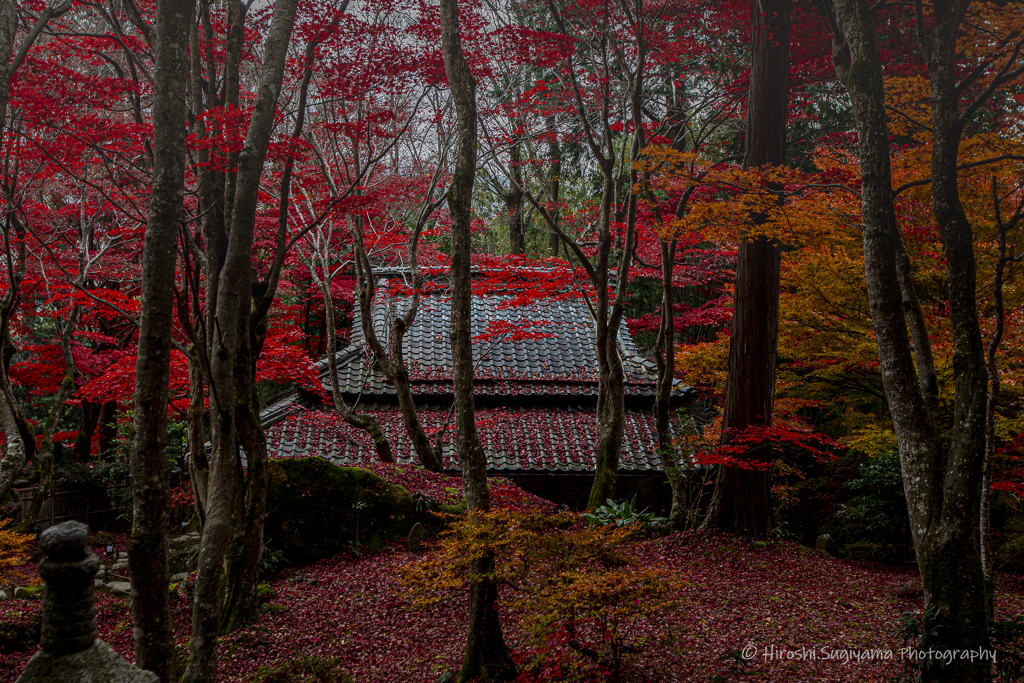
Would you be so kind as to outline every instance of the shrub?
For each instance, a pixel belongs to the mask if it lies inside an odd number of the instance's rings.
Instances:
[[[999,571],[1016,574],[1020,574],[1024,573],[1024,533],[1011,536],[998,549],[994,558],[994,568]]]
[[[251,683],[297,683],[301,682],[318,683],[352,683],[353,679],[341,669],[341,660],[336,658],[324,658],[313,656],[300,656],[275,666],[262,668],[256,671]]]
[[[570,680],[596,667],[618,682],[628,657],[657,644],[654,625],[675,603],[684,583],[674,571],[643,567],[628,552],[640,536],[638,524],[590,526],[580,524],[578,516],[567,513],[547,516],[537,512],[515,512],[503,509],[486,513],[474,512],[451,521],[451,526],[442,533],[432,552],[407,567],[402,579],[420,605],[448,600],[452,592],[468,586],[472,560],[489,555],[495,560],[493,573],[472,579],[513,587],[508,606],[522,616],[522,626],[532,653],[519,657],[526,679],[537,674],[549,680]]]
[[[858,477],[845,484],[844,489],[853,496],[835,514],[840,527],[840,535],[848,544],[859,545],[860,559],[869,559],[892,563],[900,562],[912,556],[908,514],[903,484],[900,460],[897,451],[871,458],[860,465]],[[866,556],[862,553],[872,545],[877,546],[873,556]]]
[[[666,523],[668,518],[658,517],[646,508],[637,510],[637,497],[633,496],[631,500],[615,501],[607,499],[606,504],[597,508],[591,513],[584,515],[584,519],[590,524],[598,526],[611,525],[618,527],[623,527],[636,524],[646,529],[651,529]]]

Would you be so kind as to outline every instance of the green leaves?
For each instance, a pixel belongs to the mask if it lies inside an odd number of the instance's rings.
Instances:
[[[635,494],[629,501],[623,500],[618,502],[611,499],[606,499],[606,504],[597,508],[593,512],[584,515],[584,519],[590,526],[605,526],[611,524],[619,528],[636,524],[641,526],[645,529],[652,529],[667,523],[669,519],[656,516],[646,508],[637,511],[637,498]]]

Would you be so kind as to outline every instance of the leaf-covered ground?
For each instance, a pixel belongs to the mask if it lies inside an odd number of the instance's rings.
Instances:
[[[633,658],[627,681],[708,681],[716,680],[799,681],[881,681],[898,673],[902,641],[896,633],[901,615],[921,609],[916,570],[846,563],[789,542],[775,542],[762,546],[731,537],[688,533],[648,540],[638,548],[642,561],[678,571],[687,582],[678,608],[656,625],[652,640],[668,639],[667,647],[649,648]],[[339,556],[288,571],[272,582],[275,595],[258,621],[222,640],[220,680],[226,683],[251,680],[258,670],[304,655],[337,658],[358,683],[435,683],[441,673],[457,668],[465,634],[465,597],[425,609],[412,607],[399,582],[400,571],[413,557],[398,542],[370,557]],[[128,601],[98,595],[99,635],[125,656],[131,658],[131,625]],[[1002,576],[996,601],[1001,616],[1024,614],[1024,579]],[[0,622],[21,622],[27,627],[41,612],[41,602],[11,601],[0,603]],[[0,652],[0,681],[13,680],[32,652],[28,649],[20,652]],[[188,641],[188,598],[182,589],[172,602],[181,647]],[[516,650],[524,649],[516,614],[504,615],[510,645]],[[416,485],[410,477],[387,477],[413,491],[449,483],[440,480]],[[893,659],[858,661],[842,660],[873,649]],[[507,499],[540,504],[539,499],[506,491]],[[746,649],[754,658],[742,665],[734,656]]]

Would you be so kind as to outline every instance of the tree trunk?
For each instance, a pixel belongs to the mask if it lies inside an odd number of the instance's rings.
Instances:
[[[955,405],[951,444],[944,448],[911,352],[897,273],[899,237],[893,203],[883,77],[868,0],[847,0],[837,3],[836,39],[833,51],[836,70],[850,92],[858,131],[861,168],[866,283],[887,400],[899,445],[912,534],[925,594],[926,616],[924,647],[964,651],[988,647],[984,576],[979,553],[979,504],[984,433],[985,369],[975,301],[974,259],[971,230],[962,213],[956,186],[956,150],[960,134],[955,101],[943,82],[941,55],[927,55],[932,82],[934,144],[932,166],[933,206],[946,254],[954,348]],[[990,662],[956,658],[943,667],[925,667],[924,680],[990,681]],[[937,14],[938,37],[931,49],[953,51],[958,31],[941,12]]]
[[[210,331],[210,398],[213,453],[209,483],[207,517],[200,546],[194,603],[190,661],[183,679],[191,683],[215,683],[217,668],[217,646],[220,623],[220,589],[231,524],[240,495],[239,430],[246,428],[237,424],[234,402],[240,387],[236,386],[236,354],[244,350],[242,336],[249,336],[248,318],[250,309],[253,235],[260,180],[273,126],[296,9],[296,0],[277,0],[264,48],[263,68],[244,144],[237,160],[237,174],[225,191],[229,229],[223,262],[213,278],[214,263],[209,262],[208,289],[212,280],[216,279]],[[233,70],[226,68],[226,81],[234,80]],[[230,81],[224,86],[229,93],[236,88]],[[262,517],[253,520],[262,533]],[[234,10],[229,2],[229,17]]]
[[[394,459],[390,443],[377,418],[372,415],[363,415],[355,413],[345,402],[341,395],[338,377],[337,352],[330,350],[336,348],[336,332],[335,309],[331,295],[329,282],[320,279],[318,283],[324,302],[327,325],[328,367],[331,380],[332,397],[336,412],[351,426],[364,430],[372,439],[377,457],[380,462],[394,463]],[[372,332],[372,311],[366,311],[363,317],[369,318],[370,326]]]
[[[470,261],[471,250],[470,213],[476,166],[477,129],[476,124],[475,80],[469,69],[462,51],[457,0],[441,0],[442,55],[458,118],[458,152],[448,198],[452,227],[451,271],[452,287],[450,340],[452,355],[456,446],[463,478],[467,508],[471,512],[489,510],[486,461],[476,430],[473,385]],[[497,585],[478,578],[492,570],[494,559],[486,556],[474,561],[471,569],[469,626],[463,662],[455,681],[462,683],[478,678],[488,681],[507,677],[513,668],[510,651],[504,640],[497,609]]]
[[[116,443],[117,433],[117,403],[114,401],[107,401],[102,405],[98,419],[99,437],[99,453],[100,457],[105,458],[111,455],[114,451]]]
[[[239,481],[239,496],[235,504],[225,561],[224,598],[220,622],[220,634],[226,634],[252,620],[258,613],[257,589],[259,570],[263,546],[263,523],[266,513],[266,474],[267,452],[265,435],[259,421],[259,406],[254,379],[256,361],[250,329],[249,302],[246,298],[239,314],[239,328],[238,347],[234,358],[235,374],[235,423],[238,447],[245,451],[246,461],[244,480]]]
[[[938,505],[928,515],[928,529],[921,535],[919,562],[928,606],[937,607],[938,646],[963,651],[988,646],[987,593],[980,553],[980,498],[985,442],[985,408],[988,378],[976,299],[976,271],[973,232],[960,200],[957,169],[960,140],[966,122],[959,113],[960,96],[956,81],[957,40],[960,22],[970,0],[935,5],[935,34],[921,37],[930,76],[933,138],[931,172],[932,207],[946,257],[950,323],[952,332],[955,397],[952,435],[946,458],[943,482]],[[944,668],[940,676],[943,680],[990,681],[990,662],[957,660]],[[919,529],[925,529],[925,519],[916,519]]]
[[[129,547],[129,567],[132,577],[132,611],[136,666],[154,671],[163,683],[177,679],[174,639],[168,603],[168,533],[171,505],[167,458],[167,411],[177,240],[183,202],[187,114],[188,42],[195,0],[158,0],[156,7],[157,42],[153,108],[154,162],[151,201],[144,242],[140,324],[136,375],[134,435],[131,451],[131,471],[133,502],[133,524]]]
[[[737,263],[728,374],[723,415],[723,445],[733,436],[751,426],[771,424],[773,408],[777,351],[781,253],[779,242],[761,236],[741,241]],[[756,3],[753,13],[751,69],[745,141],[744,168],[749,169],[764,165],[783,165],[785,157],[789,72],[790,0],[763,0]],[[753,463],[751,468],[720,466],[716,475],[715,488],[704,526],[756,536],[767,536],[771,525],[769,477],[771,446],[767,444],[749,450],[742,459]],[[765,219],[755,215],[755,223]]]
[[[187,438],[189,453],[189,473],[195,499],[196,511],[201,524],[205,523],[210,466],[206,450],[206,434],[204,426],[204,384],[201,371],[195,361],[190,359],[188,363],[189,371],[189,394],[190,400],[187,416]]]
[[[522,256],[525,252],[525,241],[523,221],[523,201],[521,163],[521,142],[517,139],[509,150],[509,166],[512,182],[509,190],[503,197],[507,207],[510,245],[510,254]]]
[[[558,227],[560,212],[558,206],[561,182],[561,150],[558,139],[558,133],[553,119],[548,119],[548,133],[551,137],[548,146],[548,157],[551,164],[548,176],[548,192],[551,204],[550,214],[553,224]],[[548,247],[551,257],[558,258],[560,239],[556,230],[551,229],[548,235]]]
[[[1024,258],[1024,254],[1015,258],[1007,254],[1007,235],[1019,222],[1022,217],[1023,201],[1007,223],[1003,220],[998,189],[998,182],[993,175],[992,182],[993,205],[998,235],[998,256],[993,278],[994,320],[995,326],[986,349],[986,362],[989,378],[989,388],[986,404],[985,433],[985,451],[982,475],[980,510],[980,553],[983,572],[986,578],[986,603],[989,620],[994,619],[994,578],[992,566],[991,535],[992,465],[995,453],[995,418],[1001,383],[997,355],[1003,336],[1005,324],[1005,309],[1003,295],[1005,266]]]
[[[986,361],[989,378],[989,389],[986,402],[985,429],[985,445],[980,506],[979,533],[979,550],[983,573],[987,582],[986,605],[989,620],[994,618],[992,583],[993,579],[990,543],[991,519],[991,472],[995,451],[995,416],[1000,388],[1000,374],[996,359],[997,352],[1003,335],[1005,320],[1003,296],[1003,279],[1007,247],[1006,233],[999,220],[998,195],[993,177],[993,191],[999,236],[999,249],[995,271],[993,277],[993,288],[995,327],[986,350]]]
[[[380,342],[373,324],[373,303],[375,284],[372,266],[363,246],[362,235],[358,222],[353,221],[353,235],[355,243],[357,280],[356,293],[359,299],[361,311],[360,322],[364,338],[382,370],[394,387],[405,427],[418,460],[425,469],[436,472],[443,471],[440,441],[436,447],[431,443],[419,418],[411,388],[403,353],[403,340],[406,330],[412,325],[417,312],[421,282],[417,262],[417,250],[418,228],[422,226],[425,216],[421,216],[417,229],[410,238],[410,264],[412,271],[413,296],[407,313],[393,321],[391,331],[391,349],[389,353]]]
[[[659,331],[654,352],[658,376],[654,412],[659,444],[659,453],[663,471],[670,485],[672,498],[669,519],[673,528],[681,530],[687,527],[688,495],[688,480],[685,470],[680,466],[678,449],[672,437],[670,422],[670,405],[675,365],[675,329],[672,293],[674,263],[677,244],[676,240],[660,241],[662,265],[662,307]]]
[[[607,160],[601,165],[604,177],[601,213],[599,220],[598,250],[594,285],[597,293],[595,310],[596,316],[596,347],[598,362],[599,388],[597,406],[598,445],[595,455],[595,474],[587,505],[589,510],[604,505],[608,499],[613,499],[616,491],[619,460],[624,430],[624,382],[621,361],[618,354],[618,326],[612,327],[608,294],[609,276],[609,257],[612,240],[610,225],[611,221],[611,206],[614,193],[614,181],[612,175],[612,161]]]
[[[95,433],[101,408],[101,404],[83,400],[81,404],[82,414],[80,425],[72,451],[72,461],[82,463],[87,462],[91,456],[92,439]]]

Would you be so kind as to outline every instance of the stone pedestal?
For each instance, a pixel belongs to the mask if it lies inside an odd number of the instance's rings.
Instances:
[[[158,677],[152,672],[140,670],[130,665],[104,642],[97,639],[94,580],[100,565],[98,558],[90,551],[88,526],[79,522],[69,521],[52,527],[40,534],[39,545],[46,557],[39,563],[39,573],[46,583],[40,649],[30,660],[16,683],[158,683]]]

